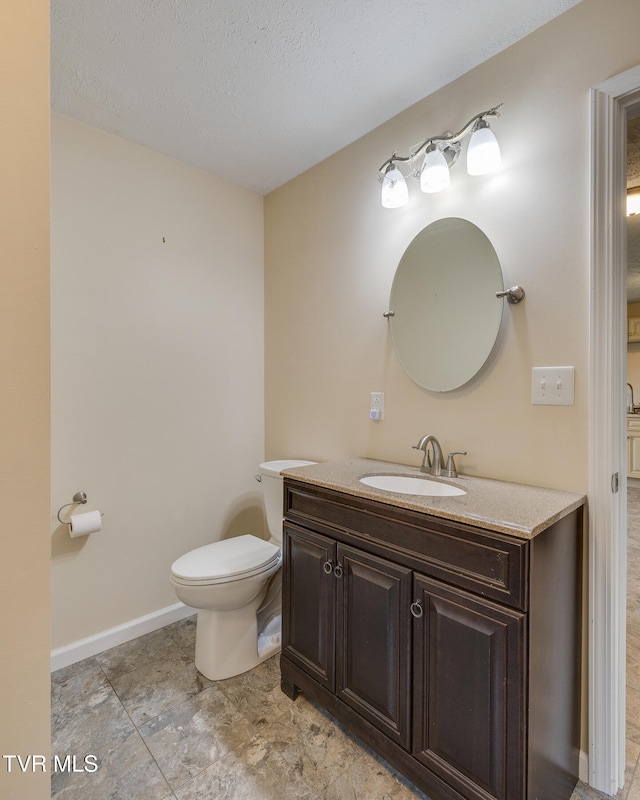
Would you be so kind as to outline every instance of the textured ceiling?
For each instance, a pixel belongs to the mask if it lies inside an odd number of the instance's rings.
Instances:
[[[307,169],[579,2],[570,0],[386,0],[51,0],[52,74],[52,110],[207,170],[241,186],[266,193]],[[481,109],[469,109],[469,116]]]

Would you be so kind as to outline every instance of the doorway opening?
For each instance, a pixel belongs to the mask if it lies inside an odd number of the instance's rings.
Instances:
[[[625,727],[627,558],[626,545],[627,504],[626,381],[626,218],[624,204],[626,193],[626,136],[627,118],[640,104],[640,67],[636,67],[592,89],[592,240],[591,244],[590,373],[589,542],[589,782],[595,788],[613,796],[624,783],[625,761]]]

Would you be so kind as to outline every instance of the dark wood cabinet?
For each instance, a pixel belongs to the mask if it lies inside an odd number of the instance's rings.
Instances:
[[[293,699],[300,690],[327,709],[434,800],[569,800],[577,778],[579,740],[580,618],[580,511],[573,512],[529,541],[338,492],[285,479],[282,688]]]
[[[292,661],[308,671],[321,684],[400,744],[408,748],[410,740],[409,698],[410,694],[410,617],[406,614],[411,592],[411,571],[380,558],[286,524],[284,530],[286,602],[288,610],[284,613],[283,650]]]
[[[524,723],[521,698],[525,682],[525,615],[417,574],[415,581],[415,594],[420,614],[414,626],[414,723],[413,754],[419,761],[466,797],[510,799],[522,796],[523,779]]]
[[[405,612],[411,601],[411,570],[348,546],[338,545],[336,568],[337,610],[336,695],[393,740],[406,747],[410,746],[410,616]]]
[[[320,684],[331,691],[335,691],[335,593],[333,573],[336,557],[336,543],[323,536],[306,531],[297,533],[285,527],[283,543],[284,563],[283,583],[287,588],[283,595],[283,642],[282,649],[290,660],[304,670]]]

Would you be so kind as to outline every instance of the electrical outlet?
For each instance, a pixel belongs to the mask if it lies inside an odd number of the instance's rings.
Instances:
[[[371,420],[379,421],[384,419],[384,393],[380,392],[370,392],[370,409],[369,416]]]
[[[531,400],[532,404],[561,405],[574,405],[574,373],[575,369],[572,365],[562,367],[532,367],[532,377]]]

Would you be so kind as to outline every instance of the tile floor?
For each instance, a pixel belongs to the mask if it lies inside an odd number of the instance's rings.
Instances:
[[[119,646],[52,674],[52,752],[62,758],[72,753],[81,767],[86,754],[98,757],[97,771],[59,772],[52,775],[52,799],[69,800],[428,800],[329,716],[301,696],[293,703],[279,689],[278,655],[247,674],[215,683],[198,674],[194,666],[195,618],[190,618]],[[629,487],[629,551],[627,781],[615,800],[640,800],[640,768],[636,771],[640,754],[640,577],[635,584],[632,577],[640,572],[640,489]],[[606,797],[579,782],[571,800],[602,800]]]
[[[280,691],[279,656],[275,656],[251,672],[225,681],[211,682],[197,672],[194,665],[195,618],[187,619],[52,674],[52,752],[61,758],[74,753],[80,768],[86,754],[97,756],[99,767],[96,772],[58,772],[52,776],[52,798],[59,800],[279,800],[383,800],[413,800],[426,797],[406,785],[404,781],[330,717],[300,696],[294,703]]]

